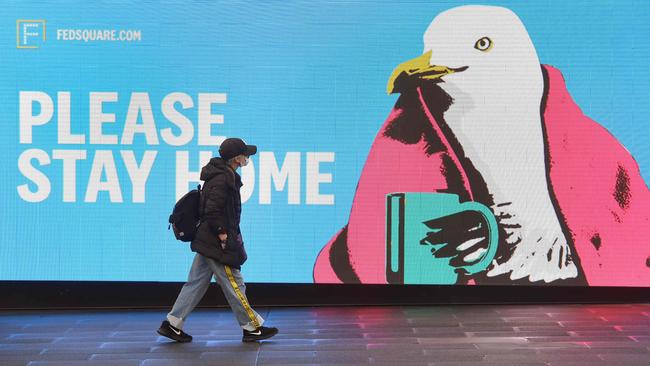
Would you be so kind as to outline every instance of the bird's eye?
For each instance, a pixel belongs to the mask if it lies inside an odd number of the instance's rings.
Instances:
[[[483,52],[487,52],[491,50],[493,46],[493,44],[492,40],[488,37],[483,37],[476,41],[474,48],[478,50]]]

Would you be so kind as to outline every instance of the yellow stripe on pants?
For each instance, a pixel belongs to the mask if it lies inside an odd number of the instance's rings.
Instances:
[[[225,271],[230,282],[236,294],[256,329],[260,327],[257,317],[254,313],[247,300],[245,296],[241,292],[235,280],[230,267],[224,264]]]

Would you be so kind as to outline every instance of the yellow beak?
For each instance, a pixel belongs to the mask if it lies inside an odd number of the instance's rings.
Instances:
[[[428,51],[419,57],[406,61],[395,68],[388,81],[387,88],[387,93],[392,94],[396,92],[401,92],[402,88],[407,81],[415,79],[424,80],[436,80],[440,79],[444,76],[452,73],[464,71],[468,67],[464,67],[455,69],[446,66],[432,65],[429,64],[432,55],[432,51]]]

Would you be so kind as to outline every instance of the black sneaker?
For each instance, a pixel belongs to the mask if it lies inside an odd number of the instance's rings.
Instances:
[[[261,326],[254,331],[243,330],[243,335],[242,342],[251,342],[258,341],[270,338],[277,334],[279,331],[276,327],[267,327]]]
[[[161,335],[171,339],[178,342],[184,343],[192,341],[192,336],[184,332],[180,329],[176,328],[169,323],[170,322],[166,320],[162,322],[160,327],[156,332]]]

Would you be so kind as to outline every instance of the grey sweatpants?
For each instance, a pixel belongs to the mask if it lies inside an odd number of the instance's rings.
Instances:
[[[251,308],[246,297],[245,290],[246,286],[239,270],[223,264],[197,253],[195,257],[186,282],[178,296],[167,318],[171,325],[181,330],[186,319],[202,298],[207,290],[213,275],[216,281],[220,286],[238,322],[243,329],[253,331],[264,323],[264,319]]]

